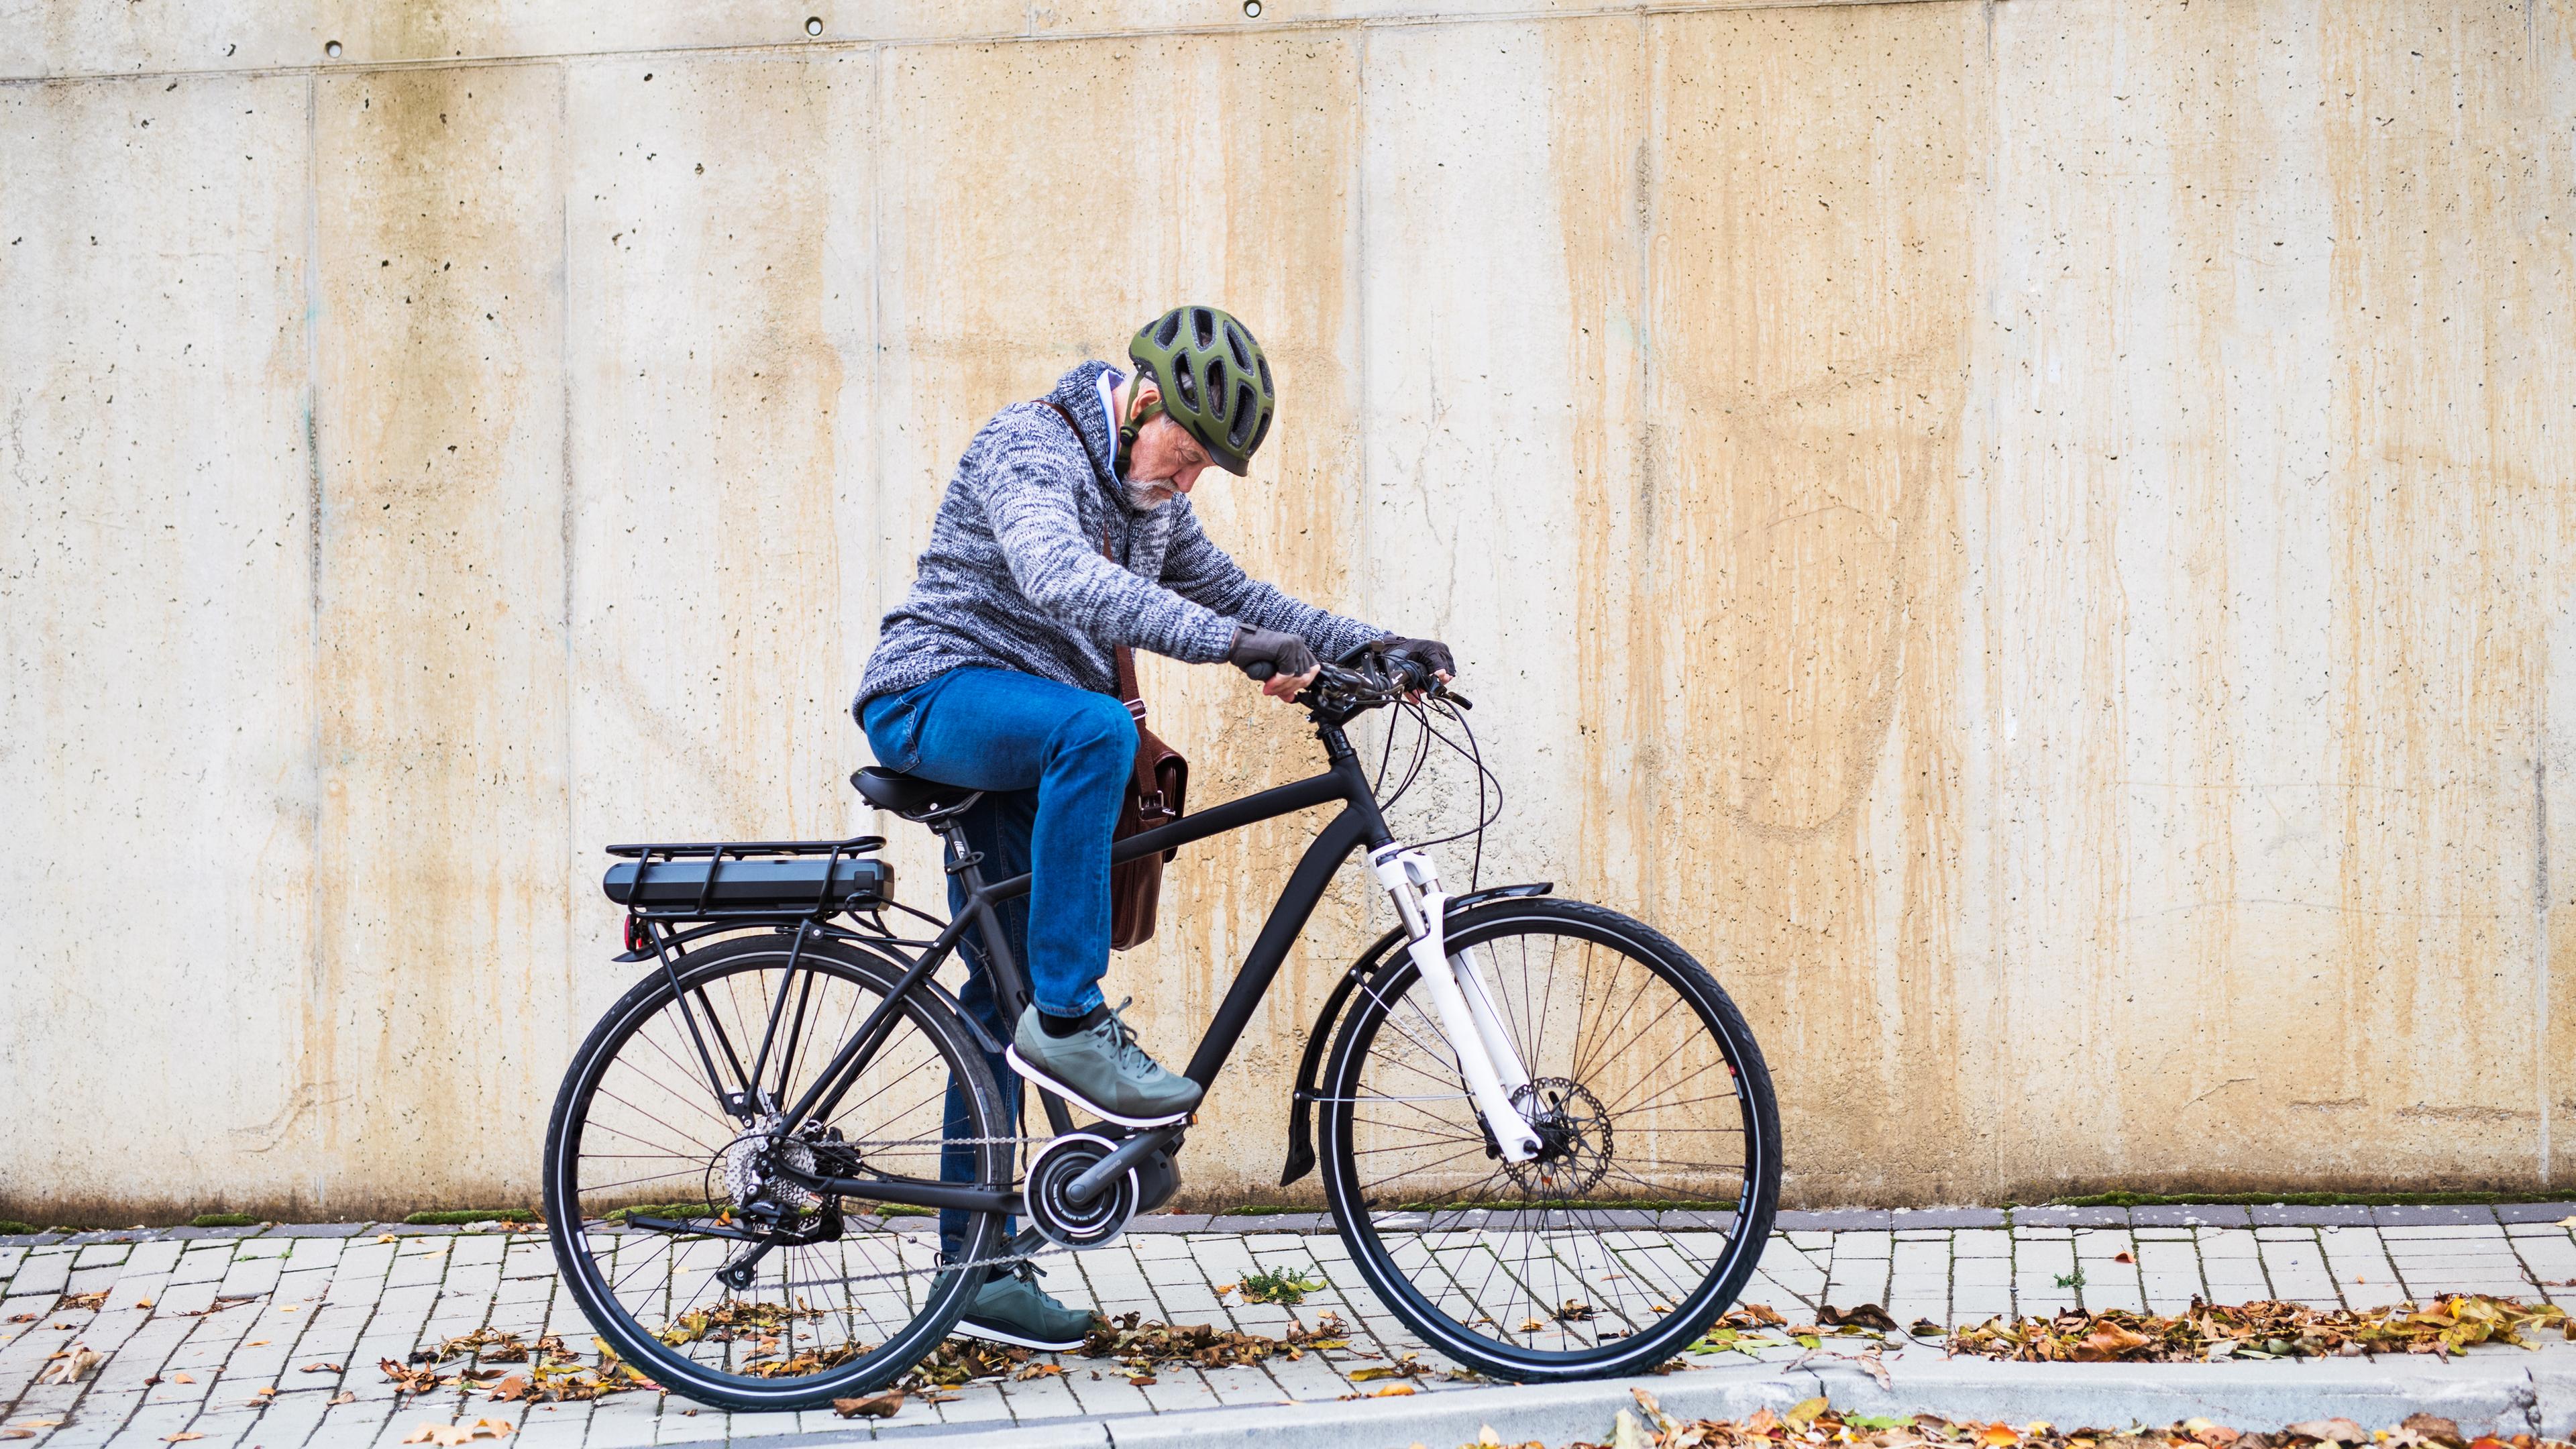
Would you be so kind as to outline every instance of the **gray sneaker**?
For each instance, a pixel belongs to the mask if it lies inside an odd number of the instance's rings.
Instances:
[[[955,1331],[964,1335],[1043,1351],[1065,1351],[1081,1346],[1095,1321],[1092,1311],[1067,1307],[1036,1287],[1027,1263],[987,1281],[959,1322]]]
[[[1102,1119],[1128,1126],[1157,1126],[1182,1119],[1200,1103],[1203,1089],[1196,1083],[1162,1068],[1140,1047],[1116,1010],[1103,1009],[1094,1023],[1065,1037],[1049,1036],[1034,1005],[1023,1014],[1006,1055],[1020,1075],[1067,1098]]]

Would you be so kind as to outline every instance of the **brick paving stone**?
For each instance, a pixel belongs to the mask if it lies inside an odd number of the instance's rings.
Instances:
[[[32,1253],[10,1280],[12,1296],[60,1293],[68,1281],[74,1256],[70,1251],[52,1250]]]
[[[2181,1204],[2144,1206],[2130,1209],[2132,1227],[2238,1227],[2250,1225],[2251,1219],[2246,1206],[2234,1204]]]
[[[203,1449],[394,1444],[419,1421],[482,1417],[524,1421],[513,1442],[536,1449],[607,1449],[660,1442],[711,1443],[792,1428],[847,1432],[826,1413],[735,1417],[660,1396],[622,1395],[598,1405],[500,1406],[454,1394],[399,1404],[374,1361],[485,1322],[525,1333],[577,1322],[542,1243],[497,1236],[407,1236],[390,1245],[359,1235],[180,1238],[0,1249],[14,1303],[45,1320],[0,1332],[0,1408],[16,1417],[68,1408],[73,1421],[44,1444],[147,1443],[191,1425]],[[2176,1311],[2197,1294],[2222,1302],[2272,1296],[2363,1306],[2457,1289],[2532,1294],[2530,1279],[2576,1280],[2576,1236],[2545,1221],[2456,1220],[2354,1224],[2175,1227],[2141,1221],[2132,1230],[2079,1223],[1945,1229],[1856,1225],[1841,1233],[1802,1226],[1772,1239],[1745,1296],[1802,1319],[1821,1302],[1881,1301],[1902,1321],[1962,1322],[2083,1305]],[[1362,1353],[1422,1351],[1364,1287],[1338,1238],[1307,1233],[1141,1233],[1094,1254],[1048,1256],[1061,1297],[1185,1322],[1210,1321],[1275,1335],[1328,1309],[1344,1316]],[[1351,1391],[1344,1374],[1370,1359],[1313,1354],[1256,1368],[1170,1371],[1147,1389],[1073,1359],[1066,1377],[976,1387],[917,1422],[989,1426],[1090,1414],[1333,1398]],[[1297,1311],[1213,1293],[1254,1265],[1322,1272],[1330,1285]],[[76,1337],[111,1354],[88,1384],[37,1388],[31,1380],[47,1354]],[[106,1310],[54,1313],[56,1293],[89,1273],[114,1284]],[[224,1291],[265,1286],[266,1297],[217,1314],[182,1317]],[[1677,1251],[1707,1256],[1717,1237],[1676,1238]],[[253,1407],[253,1389],[278,1387],[275,1403]],[[303,1375],[315,1361],[344,1365],[340,1371]],[[2083,1288],[2057,1286],[2081,1265]],[[358,1401],[328,1405],[344,1385]]]
[[[2373,1221],[2370,1208],[2362,1206],[2330,1205],[2320,1206],[2286,1205],[2257,1205],[2250,1209],[2252,1220],[2257,1227],[2317,1227],[2331,1225],[2370,1225]]]
[[[2508,1225],[2531,1224],[2553,1224],[2576,1215],[2576,1202],[2553,1202],[2549,1203],[2525,1203],[2497,1205],[2494,1210],[2499,1221]]]
[[[2483,1205],[2406,1205],[2377,1207],[2370,1210],[2375,1221],[2382,1228],[2425,1225],[2492,1225],[2498,1221],[2494,1208]]]
[[[1908,1211],[1899,1210],[1891,1215],[1893,1223],[1900,1228],[1933,1229],[1996,1229],[2007,1225],[2003,1210],[1980,1208],[1933,1208]]]
[[[2042,1207],[2016,1208],[2011,1217],[2017,1234],[2024,1228],[2128,1227],[2130,1221],[2127,1209],[2109,1207]]]

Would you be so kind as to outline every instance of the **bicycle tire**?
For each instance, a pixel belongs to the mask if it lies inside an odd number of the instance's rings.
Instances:
[[[671,1245],[663,1276],[672,1282],[693,1269],[679,1262],[683,1245],[716,1240],[620,1227],[584,1210],[601,1207],[607,1196],[584,1188],[582,1147],[595,1105],[623,1050],[666,1014],[676,998],[670,978],[658,970],[626,993],[597,1023],[569,1066],[550,1118],[545,1147],[544,1189],[550,1238],[566,1286],[588,1321],[618,1354],[663,1387],[715,1407],[747,1412],[813,1407],[890,1384],[936,1347],[962,1314],[990,1269],[953,1270],[933,1264],[904,1274],[907,1299],[911,1277],[928,1279],[912,1315],[878,1343],[864,1344],[853,1317],[846,1340],[857,1356],[791,1377],[764,1374],[753,1353],[737,1360],[736,1336],[732,1320],[763,1321],[760,1315],[737,1310],[717,1333],[698,1323],[699,1338],[672,1345],[658,1335],[688,1321],[693,1305],[662,1307],[660,1328],[643,1320],[608,1276],[608,1263],[641,1231],[648,1256],[655,1238]],[[973,1037],[943,997],[916,990],[901,1005],[898,1030],[914,1029],[966,1084],[976,1138],[1002,1138],[1000,1097]],[[777,972],[784,991],[791,936],[767,933],[727,939],[689,951],[678,972],[680,986],[712,1015],[710,988],[750,972]],[[796,967],[845,984],[855,1001],[881,1002],[903,967],[842,943],[808,939]],[[846,1288],[875,1278],[791,1279],[801,1248],[768,1255],[778,1266],[780,1302],[766,1321],[792,1323],[809,1311],[813,1297],[794,1290],[834,1282]],[[1002,1254],[1002,1214],[972,1214],[962,1249],[967,1262]],[[987,1141],[979,1150],[981,1181],[1008,1184],[1010,1149]],[[918,1246],[898,1243],[889,1216],[878,1214],[881,1229],[870,1245],[919,1262]],[[610,1147],[631,1148],[644,1130],[631,1120],[624,1127],[599,1126]],[[722,1157],[707,1168],[708,1196],[691,1207],[715,1208]],[[847,1206],[838,1200],[844,1236],[824,1245],[847,1263]],[[653,1043],[682,1068],[692,1063],[685,1040],[674,1034],[679,1050]],[[691,1085],[701,1098],[714,1095],[702,1075]],[[822,1058],[842,1043],[817,1037]],[[716,1307],[735,1302],[734,1290],[725,1289]],[[719,1344],[712,1365],[702,1355],[709,1344]],[[680,1113],[673,1111],[645,1118],[664,1122]]]
[[[1594,993],[1590,953],[1575,997],[1575,1042],[1550,1055],[1549,1026],[1566,1014],[1552,957],[1543,1000],[1514,1004],[1508,983],[1492,980],[1497,1010],[1535,1076],[1567,1085],[1534,1090],[1591,1100],[1590,1117],[1578,1105],[1565,1120],[1594,1122],[1601,1143],[1597,1161],[1571,1150],[1553,1168],[1521,1168],[1519,1197],[1469,1194],[1452,1203],[1383,1200],[1394,1183],[1429,1170],[1388,1163],[1393,1179],[1370,1178],[1360,1162],[1367,1154],[1446,1152],[1425,1161],[1455,1177],[1491,1163],[1487,1184],[1515,1171],[1465,1133],[1483,1131],[1449,1065],[1446,1093],[1394,1095],[1372,1089],[1371,1062],[1379,1080],[1442,1058],[1436,1022],[1410,994],[1419,974],[1409,956],[1395,955],[1364,984],[1334,1040],[1321,1105],[1323,1183],[1337,1226],[1361,1274],[1386,1307],[1435,1350],[1487,1376],[1525,1382],[1563,1381],[1640,1371],[1661,1362],[1704,1334],[1750,1279],[1773,1222],[1781,1177],[1779,1127],[1767,1066],[1739,1010],[1703,965],[1651,927],[1598,906],[1558,899],[1515,899],[1453,913],[1444,924],[1452,954],[1514,938],[1582,941],[1638,963],[1698,1024],[1732,1079],[1730,1097],[1743,1140],[1740,1176],[1724,1207],[1619,1207],[1618,1190],[1636,1202],[1637,1184],[1613,1181],[1618,1115],[1582,1079],[1603,1080],[1601,1068],[1581,1068],[1586,1002]],[[1722,1246],[1684,1292],[1676,1279],[1670,1301],[1630,1301],[1623,1281],[1656,1250],[1639,1241],[1691,1242],[1722,1235]],[[1646,1105],[1708,1068],[1671,1063],[1679,1044],[1645,1072],[1655,1082]],[[1535,1291],[1540,1269],[1561,1284],[1569,1265],[1582,1298]],[[1372,1051],[1392,1022],[1402,1036],[1386,1054]],[[1676,1131],[1717,1131],[1657,1124],[1648,1140],[1659,1144]],[[1435,1142],[1431,1126],[1404,1126],[1418,1116],[1446,1129]],[[1527,1186],[1552,1174],[1557,1186],[1541,1193]],[[1693,1028],[1685,1021],[1670,1029],[1686,1045]],[[1548,1078],[1548,1067],[1572,1062],[1576,1071]],[[1618,1015],[1615,1000],[1601,1003],[1602,1019]],[[1485,1281],[1467,1288],[1479,1264]]]

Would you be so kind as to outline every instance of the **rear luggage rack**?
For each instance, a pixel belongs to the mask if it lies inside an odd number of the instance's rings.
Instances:
[[[893,902],[893,871],[889,863],[870,854],[885,845],[882,837],[862,836],[840,841],[781,841],[623,844],[608,847],[608,853],[626,859],[610,867],[603,881],[604,893],[638,919],[655,921],[818,922],[841,912],[873,913]]]

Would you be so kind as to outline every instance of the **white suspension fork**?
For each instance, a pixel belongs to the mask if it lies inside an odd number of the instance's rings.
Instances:
[[[1421,852],[1392,844],[1370,853],[1370,864],[1396,906],[1409,937],[1408,951],[1431,997],[1437,1017],[1454,1050],[1471,1099],[1507,1162],[1530,1161],[1540,1150],[1538,1136],[1511,1101],[1512,1092],[1528,1084],[1529,1078],[1510,1042],[1470,952],[1452,957],[1445,949],[1445,897],[1434,866]]]

